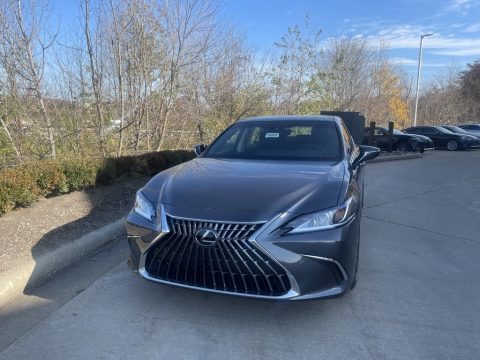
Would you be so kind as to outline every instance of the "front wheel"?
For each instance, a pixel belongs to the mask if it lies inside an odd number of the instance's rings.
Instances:
[[[400,141],[397,146],[397,150],[401,152],[410,152],[412,149],[411,145],[408,143],[404,141]]]
[[[454,151],[458,149],[458,142],[454,140],[452,140],[447,143],[447,149],[450,151]]]

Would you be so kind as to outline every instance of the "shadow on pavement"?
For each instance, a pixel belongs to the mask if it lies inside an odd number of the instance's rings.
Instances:
[[[90,189],[84,191],[91,209],[86,216],[56,228],[44,235],[31,249],[32,258],[36,260],[63,245],[114,222],[126,215],[133,205],[135,193],[146,181],[145,177],[141,179],[135,179],[108,186],[102,186]],[[36,266],[33,271],[27,284],[24,289],[24,293],[30,295],[37,295],[35,288],[41,285],[42,281],[38,282],[38,277],[44,275],[36,273],[43,270],[40,266]],[[74,208],[77,204],[74,203],[70,205]],[[54,261],[57,259],[48,259]]]
[[[60,219],[74,218],[79,214],[84,214],[80,218],[57,227],[43,235],[31,248],[31,257],[36,262],[21,296],[16,296],[0,308],[0,352],[20,335],[24,333],[41,321],[57,308],[61,306],[87,287],[99,277],[110,270],[128,257],[127,245],[122,236],[118,236],[113,240],[120,240],[106,245],[95,252],[81,259],[67,268],[51,274],[45,279],[43,272],[46,268],[38,263],[44,261],[58,261],[55,257],[45,257],[46,254],[52,254],[52,250],[105,226],[125,216],[133,205],[135,192],[145,184],[147,178],[133,179],[107,186],[101,186],[73,194],[42,200],[43,203],[28,209],[23,209],[22,219],[27,219],[23,225],[22,233],[31,234],[34,229],[41,228],[41,220],[34,223],[33,218],[37,218],[47,211]],[[41,212],[31,217],[31,212]],[[42,228],[48,228],[49,224],[45,223]],[[44,222],[50,221],[46,215]],[[20,216],[16,214],[15,220]],[[28,213],[30,217],[24,216]],[[42,280],[38,282],[39,276]]]

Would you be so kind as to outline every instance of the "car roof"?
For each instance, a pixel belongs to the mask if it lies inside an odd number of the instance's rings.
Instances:
[[[440,126],[424,125],[418,125],[420,126],[415,126],[407,128],[406,130],[409,129],[413,129],[428,128],[435,128]]]
[[[277,116],[269,116],[253,117],[240,119],[236,122],[260,121],[316,121],[335,122],[336,119],[340,120],[340,118],[332,115],[281,115]]]

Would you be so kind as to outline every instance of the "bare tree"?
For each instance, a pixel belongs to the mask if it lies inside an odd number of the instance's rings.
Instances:
[[[320,50],[319,46],[321,31],[316,29],[310,29],[308,16],[305,20],[305,31],[302,32],[299,26],[289,27],[287,32],[275,45],[280,52],[279,56],[270,72],[273,96],[272,101],[273,113],[279,113],[294,114],[305,111],[309,112],[313,109],[310,105],[307,109],[302,109],[301,105],[306,103],[314,97],[319,97],[322,92],[323,79],[319,71]]]
[[[370,74],[370,71],[376,50],[372,46],[369,41],[361,38],[338,38],[329,41],[327,45],[322,49],[322,72],[325,85],[325,93],[328,100],[330,109],[344,111],[352,110],[352,106],[360,97]]]
[[[25,10],[23,0],[14,1],[10,0],[3,3],[2,13],[3,13],[1,26],[3,35],[2,39],[5,44],[3,48],[7,48],[11,53],[10,61],[8,66],[14,70],[16,74],[22,78],[26,83],[27,90],[31,92],[37,101],[44,124],[50,149],[50,157],[56,157],[56,151],[54,131],[54,127],[46,108],[43,90],[43,86],[46,52],[51,47],[55,40],[56,34],[48,38],[42,28],[47,20],[47,3],[39,4],[33,1],[29,1]]]
[[[215,24],[215,18],[218,11],[218,6],[208,1],[194,0],[176,0],[169,2],[165,2],[161,11],[163,24],[167,41],[166,56],[161,77],[162,88],[159,89],[160,121],[155,129],[161,130],[156,150],[160,150],[163,145],[168,126],[170,113],[178,96],[185,85],[184,81],[188,80],[188,68],[202,61],[203,56],[207,50],[216,40],[214,36]]]
[[[97,120],[97,129],[99,141],[100,152],[106,157],[107,152],[105,142],[104,126],[105,126],[103,111],[102,80],[102,66],[100,57],[98,55],[98,48],[94,47],[94,43],[92,38],[91,21],[91,14],[92,12],[90,0],[83,0],[83,17],[84,22],[83,26],[89,63],[89,69],[91,81],[91,86],[93,91]],[[99,35],[99,22],[97,21],[97,29],[96,28],[97,40]],[[97,14],[97,20],[100,18],[100,14]]]

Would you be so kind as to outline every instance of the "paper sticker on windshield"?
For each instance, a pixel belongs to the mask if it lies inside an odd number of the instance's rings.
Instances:
[[[270,132],[265,134],[265,138],[279,138],[280,134],[277,132]]]

